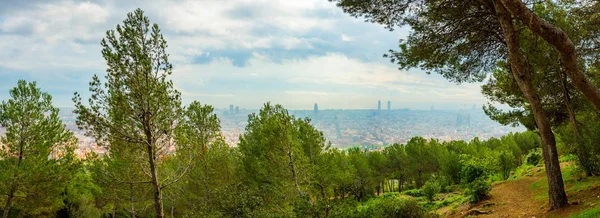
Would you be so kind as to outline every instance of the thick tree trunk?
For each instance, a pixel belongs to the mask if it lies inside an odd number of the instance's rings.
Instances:
[[[583,93],[585,97],[591,101],[599,111],[600,109],[600,90],[595,86],[591,82],[580,69],[578,65],[578,59],[576,49],[574,44],[569,37],[564,31],[544,20],[528,9],[526,5],[520,0],[500,0],[508,11],[517,18],[525,25],[536,34],[541,37],[555,48],[560,54],[565,72],[569,77],[573,83],[573,85]]]
[[[515,31],[510,14],[499,0],[495,0],[495,7],[501,26],[503,30],[508,49],[510,65],[513,76],[521,90],[529,102],[542,140],[542,147],[549,187],[549,204],[551,210],[563,207],[568,205],[567,197],[564,189],[564,185],[560,168],[556,146],[555,138],[551,128],[550,124],[542,107],[541,101],[537,92],[532,82],[532,70],[525,55],[521,53],[517,34]]]

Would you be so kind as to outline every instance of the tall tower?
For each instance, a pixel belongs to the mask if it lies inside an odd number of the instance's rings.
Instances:
[[[317,117],[318,115],[318,105],[316,102],[314,105],[314,109],[313,113],[314,111],[314,116]]]
[[[234,105],[230,105],[230,109],[229,110],[230,114],[233,114],[234,112]]]
[[[378,100],[378,110],[381,110],[381,102],[382,101]]]
[[[391,101],[388,100],[387,105],[387,110],[391,110]]]
[[[236,106],[235,109],[235,113],[238,114],[239,112],[239,106]]]

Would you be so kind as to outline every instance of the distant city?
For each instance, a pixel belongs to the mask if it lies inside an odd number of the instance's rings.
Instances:
[[[406,108],[392,109],[392,102],[387,100],[387,110],[381,110],[381,99],[377,103],[377,109],[332,109],[320,110],[317,102],[313,105],[313,110],[289,110],[289,112],[297,117],[309,117],[315,127],[323,132],[327,140],[331,142],[333,147],[342,148],[359,145],[368,145],[383,146],[395,143],[405,144],[413,136],[421,136],[428,139],[433,138],[443,141],[458,140],[470,140],[476,137],[483,139],[502,136],[512,132],[524,131],[524,127],[516,127],[502,126],[485,115],[482,109],[474,105],[453,110],[437,110],[432,105],[430,110],[413,110]],[[258,109],[250,110],[244,109],[231,105],[229,109],[216,109],[217,114],[221,120],[221,124],[224,136],[230,145],[235,146],[239,141],[239,135],[243,134],[247,121],[247,115],[258,111]]]
[[[395,143],[405,144],[411,137],[420,136],[428,139],[433,138],[443,141],[458,140],[470,140],[476,137],[483,139],[502,136],[512,132],[524,131],[524,127],[513,127],[503,126],[488,118],[480,108],[474,105],[470,107],[464,106],[460,109],[450,110],[437,110],[432,106],[430,110],[412,110],[407,108],[393,109],[391,101],[387,101],[387,110],[381,110],[381,99],[377,103],[377,109],[332,109],[320,110],[317,102],[313,105],[313,110],[289,110],[289,112],[297,117],[309,117],[316,128],[323,132],[327,140],[331,142],[332,147],[343,148],[354,146],[368,146],[381,147]],[[237,146],[240,135],[244,133],[248,115],[258,111],[258,109],[244,109],[232,104],[229,108],[215,109],[215,112],[221,121],[222,131],[226,141],[231,146]],[[104,148],[97,147],[94,140],[83,135],[84,133],[78,129],[75,123],[76,116],[72,113],[73,108],[61,108],[60,117],[69,129],[73,131],[79,140],[78,155],[82,157],[87,153],[91,151],[102,153],[106,152]],[[0,134],[4,134],[4,130],[0,128]]]

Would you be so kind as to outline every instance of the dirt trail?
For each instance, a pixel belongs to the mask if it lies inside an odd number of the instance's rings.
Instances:
[[[464,205],[457,210],[454,214],[447,214],[442,217],[464,217],[469,211],[474,210],[485,212],[489,212],[489,214],[480,214],[476,217],[513,217],[530,218],[534,217],[538,218],[543,217],[567,217],[571,214],[586,208],[580,202],[593,202],[600,198],[596,190],[600,191],[600,186],[592,187],[588,190],[576,193],[567,193],[570,201],[573,204],[559,210],[547,211],[548,207],[548,201],[542,199],[536,200],[534,195],[540,195],[540,189],[532,190],[532,184],[545,178],[545,173],[542,168],[538,167],[529,170],[534,175],[527,177],[522,177],[516,180],[508,180],[493,186],[490,194],[490,198],[472,206]],[[572,184],[566,183],[568,189]],[[560,164],[564,168],[566,164]]]
[[[455,214],[448,214],[443,217],[464,217],[470,210],[477,210],[483,212],[489,212],[489,214],[479,214],[478,217],[524,217],[528,218],[535,217],[544,217],[540,215],[546,211],[540,206],[543,206],[543,202],[534,200],[534,194],[531,188],[531,184],[543,178],[540,174],[535,176],[522,178],[517,180],[510,180],[494,185],[490,193],[491,197],[490,198],[470,207],[463,205]]]
[[[494,186],[490,193],[491,194],[491,198],[480,203],[477,208],[481,208],[482,211],[487,211],[491,210],[492,214],[485,214],[480,217],[538,217],[546,211],[540,207],[544,204],[534,200],[534,192],[530,189],[531,184],[541,179],[540,177],[536,176],[534,177],[528,177],[517,180],[512,180],[501,183]]]

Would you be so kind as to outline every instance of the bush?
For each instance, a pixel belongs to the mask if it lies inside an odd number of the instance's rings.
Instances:
[[[542,160],[541,149],[539,148],[535,148],[537,149],[532,149],[527,155],[525,158],[526,159],[526,163],[530,165],[535,166]]]
[[[469,199],[471,203],[476,203],[487,198],[491,189],[491,184],[487,181],[481,179],[477,179],[468,185],[468,187],[465,191],[465,194],[471,199]]]
[[[415,199],[401,199],[396,196],[391,195],[389,196],[373,198],[361,204],[356,204],[356,202],[346,201],[338,201],[334,204],[330,213],[330,217],[364,218],[377,217],[407,217],[405,218],[433,217],[433,215],[427,212],[427,210],[420,205]]]
[[[419,189],[410,189],[412,190],[407,190],[402,192],[402,194],[411,196],[416,197],[421,197],[426,195],[424,194],[423,190]]]
[[[365,204],[363,208],[359,207],[359,211],[357,211],[356,215],[361,218],[374,217],[426,217],[429,216],[427,212],[423,207],[419,205],[417,201],[410,199],[388,198],[378,198],[370,201]]]
[[[444,193],[450,193],[455,191],[457,187],[456,185],[448,185],[450,186],[446,186],[442,188],[441,192]]]
[[[440,192],[441,187],[440,186],[437,182],[429,181],[427,182],[426,182],[422,188],[423,193],[425,197],[426,197],[429,202],[433,201],[436,194]]]
[[[461,172],[462,173],[462,177],[465,181],[467,183],[471,183],[476,180],[485,176],[485,172],[482,166],[480,166],[473,164],[466,164],[463,168]]]

